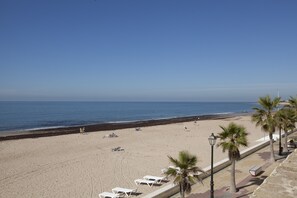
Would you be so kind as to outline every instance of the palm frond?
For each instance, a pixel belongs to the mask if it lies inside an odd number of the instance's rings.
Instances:
[[[196,178],[195,179],[201,183],[202,185],[203,183],[203,182],[202,178],[198,175],[197,175],[192,176]]]
[[[174,164],[174,166],[179,167],[180,165],[180,161],[176,159],[172,158],[174,157],[169,156],[168,157],[170,161],[170,162]]]
[[[277,128],[281,130],[287,131],[295,128],[295,124],[297,120],[297,117],[295,111],[293,109],[284,107],[280,110],[274,115],[274,120],[275,118]]]
[[[168,168],[166,172],[164,174],[168,176],[176,177],[179,173],[177,169],[173,168]]]
[[[296,112],[297,108],[297,96],[295,97],[293,97],[291,96],[288,101],[289,102],[289,106],[288,104],[287,106],[293,109],[295,109]]]
[[[181,175],[177,175],[174,179],[173,183],[176,184],[180,184],[182,180],[182,176]]]
[[[194,166],[197,162],[197,157],[191,154],[187,151],[181,151],[179,154],[179,167],[183,169],[188,169],[186,168]]]
[[[201,168],[197,166],[193,167],[192,166],[189,170],[189,172],[191,172],[195,175],[199,173],[200,172],[201,173],[205,173],[205,171]]]

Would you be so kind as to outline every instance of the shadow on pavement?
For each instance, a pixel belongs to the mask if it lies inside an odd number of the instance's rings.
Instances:
[[[254,185],[257,185],[258,186],[262,184],[263,182],[267,177],[268,176],[260,176],[262,177],[258,177],[250,178],[248,181],[245,185],[239,185],[237,186],[238,190],[239,190],[246,187]]]

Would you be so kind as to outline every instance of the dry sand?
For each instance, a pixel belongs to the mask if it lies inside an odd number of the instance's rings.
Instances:
[[[196,155],[199,160],[198,165],[203,168],[210,164],[210,147],[207,139],[212,132],[215,133],[221,132],[219,125],[226,126],[232,121],[245,126],[249,134],[248,138],[251,146],[257,144],[256,140],[263,137],[263,132],[252,123],[249,116],[241,116],[237,117],[218,120],[201,120],[196,123],[192,122],[180,123],[147,127],[141,128],[141,131],[137,131],[133,128],[113,131],[120,137],[114,138],[103,138],[104,135],[112,133],[112,131],[93,132],[84,135],[80,134],[75,134],[51,137],[5,141],[0,142],[0,197],[98,197],[98,194],[104,191],[110,191],[114,187],[137,188],[133,181],[146,175],[152,175],[161,176],[161,169],[170,165],[167,156],[177,157],[179,151],[183,150],[187,150]],[[159,187],[155,186],[151,188],[146,185],[142,185],[138,187],[138,191],[142,193],[138,198],[167,184],[163,184]],[[215,148],[215,162],[219,161],[227,157],[227,153],[222,153],[220,148]],[[124,148],[124,151],[111,152],[111,149],[119,146]],[[187,130],[183,129],[186,125]]]

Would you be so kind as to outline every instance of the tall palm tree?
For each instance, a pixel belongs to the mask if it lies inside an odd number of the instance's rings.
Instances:
[[[287,152],[288,152],[287,143],[287,134],[289,130],[293,130],[295,127],[295,123],[297,120],[297,116],[294,110],[290,108],[286,108],[286,107],[277,112],[274,117],[277,123],[277,128],[279,128],[279,130],[284,130],[285,134],[285,138],[284,151]]]
[[[240,158],[240,154],[239,147],[242,146],[246,147],[248,144],[247,140],[247,136],[248,134],[243,126],[238,125],[234,123],[230,123],[227,127],[220,126],[223,131],[217,135],[220,140],[221,141],[216,145],[222,147],[223,152],[228,151],[228,155],[229,159],[231,162],[231,169],[230,188],[230,192],[233,193],[237,191],[236,187],[235,176],[235,161],[239,160]]]
[[[273,163],[275,160],[273,145],[273,134],[275,131],[276,126],[276,122],[273,116],[273,112],[278,106],[280,102],[280,97],[277,97],[272,100],[269,95],[264,97],[260,97],[258,101],[260,105],[260,107],[258,107],[252,108],[256,111],[255,112],[252,116],[252,122],[256,122],[256,126],[261,126],[262,130],[269,133],[270,145],[270,149],[271,155],[270,159]]]
[[[190,193],[192,189],[190,186],[198,181],[202,182],[201,178],[198,175],[199,172],[204,172],[202,169],[196,166],[197,161],[197,157],[196,156],[191,154],[187,151],[180,151],[179,154],[178,159],[174,159],[173,157],[169,156],[168,157],[170,161],[174,166],[175,167],[169,167],[167,171],[165,173],[166,176],[174,177],[174,183],[179,185],[181,197],[184,198],[185,196],[185,192]]]

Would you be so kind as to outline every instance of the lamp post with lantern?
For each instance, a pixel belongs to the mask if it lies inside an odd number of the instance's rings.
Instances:
[[[217,137],[212,133],[209,137],[208,139],[209,141],[210,146],[211,144],[211,174],[210,189],[210,198],[214,198],[214,188],[213,173],[213,148],[216,142]]]

